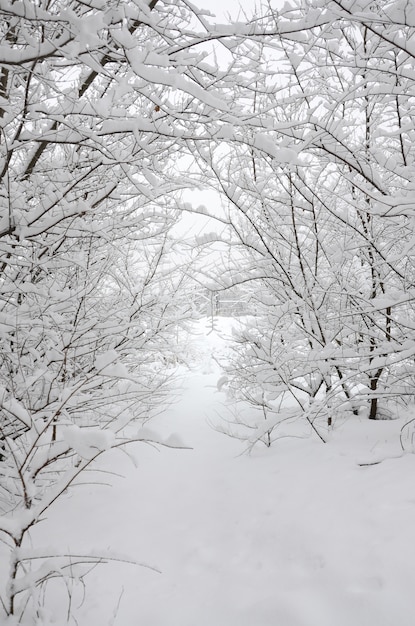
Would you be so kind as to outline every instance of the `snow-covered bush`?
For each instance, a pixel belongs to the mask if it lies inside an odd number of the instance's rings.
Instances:
[[[167,366],[184,348],[175,344],[176,330],[192,312],[187,291],[187,273],[174,260],[170,227],[179,219],[177,193],[188,186],[190,175],[171,169],[177,153],[183,159],[189,154],[188,141],[204,133],[210,139],[209,124],[215,121],[218,107],[226,117],[227,103],[210,93],[205,74],[194,75],[202,57],[190,50],[201,38],[185,28],[192,20],[190,9],[160,2],[157,14],[152,12],[157,2],[22,1],[1,4],[0,12],[0,398],[0,532],[3,548],[11,558],[10,575],[1,591],[0,615],[21,620],[37,613],[37,590],[54,574],[71,570],[30,555],[26,549],[31,528],[46,515],[49,508],[102,454],[136,438],[137,427],[128,429],[132,421],[145,420],[164,406],[166,387],[173,373]],[[177,43],[182,32],[184,53]]]
[[[270,415],[288,393],[303,416],[317,415],[332,424],[337,413],[360,412],[375,420],[396,414],[398,403],[414,401],[415,347],[413,301],[413,218],[411,205],[413,192],[414,124],[409,95],[414,88],[412,40],[415,28],[405,9],[392,11],[389,4],[326,2],[300,2],[269,10],[257,24],[269,32],[278,24],[271,46],[265,36],[250,44],[251,69],[256,81],[248,106],[257,120],[273,112],[274,118],[265,132],[248,145],[249,135],[234,152],[214,148],[199,155],[202,168],[210,168],[227,201],[226,222],[233,255],[222,289],[238,284],[251,285],[256,318],[237,338],[236,354],[228,377],[235,394]]]

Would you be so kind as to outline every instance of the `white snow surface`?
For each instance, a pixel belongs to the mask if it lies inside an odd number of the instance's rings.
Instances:
[[[166,438],[177,435],[192,450],[175,450],[138,443],[129,449],[137,465],[118,450],[108,452],[99,469],[116,473],[90,475],[88,484],[75,488],[56,504],[45,521],[31,532],[33,547],[48,554],[58,552],[119,554],[160,569],[161,573],[123,562],[111,562],[97,567],[86,577],[87,595],[82,604],[82,587],[73,587],[73,609],[80,626],[370,626],[413,626],[413,591],[415,587],[415,543],[412,536],[415,525],[415,454],[399,455],[400,420],[373,422],[355,416],[335,427],[326,445],[312,435],[301,438],[282,438],[270,448],[256,447],[250,455],[241,454],[244,445],[212,428],[227,411],[225,394],[216,385],[223,374],[214,359],[226,346],[220,332],[208,333],[202,321],[197,342],[199,361],[190,369],[183,368],[183,388],[178,402],[149,426]],[[50,623],[66,624],[63,584],[53,580],[45,597]],[[384,460],[376,465],[359,466],[363,461],[372,462],[374,458]],[[112,486],[108,487],[91,484],[94,478]],[[222,322],[222,334],[229,322]]]
[[[100,451],[108,450],[114,442],[115,437],[111,431],[92,428],[79,428],[76,424],[63,428],[63,438],[72,449],[80,456],[85,459],[91,459]]]

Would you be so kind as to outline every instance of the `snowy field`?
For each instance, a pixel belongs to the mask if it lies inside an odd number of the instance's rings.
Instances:
[[[85,485],[69,492],[31,535],[35,547],[66,549],[77,554],[92,551],[122,555],[153,567],[162,573],[127,563],[112,562],[95,568],[88,577],[85,598],[80,582],[71,589],[73,615],[82,626],[414,626],[415,544],[413,537],[415,526],[415,455],[400,455],[399,436],[401,421],[370,422],[359,417],[335,427],[326,446],[314,436],[282,439],[269,448],[257,446],[250,455],[242,454],[243,444],[212,429],[228,411],[225,393],[216,390],[221,373],[215,359],[227,347],[219,332],[207,333],[202,322],[196,342],[197,357],[191,370],[183,367],[183,387],[178,402],[148,425],[153,431],[182,440],[189,450],[158,449],[142,444],[130,449],[136,463],[120,452],[112,452],[102,468],[115,474],[101,472],[96,479],[112,487]],[[60,583],[52,583],[45,598],[46,610],[42,623],[64,624],[67,605]],[[375,460],[386,459],[376,465],[358,465]]]

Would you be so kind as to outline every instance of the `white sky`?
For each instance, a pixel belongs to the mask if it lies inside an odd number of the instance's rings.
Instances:
[[[261,0],[191,0],[194,5],[208,11],[216,16],[216,20],[220,23],[227,23],[229,15],[235,20],[244,21],[244,11],[248,16],[253,13],[256,5],[260,4]],[[215,231],[220,233],[225,229],[223,225],[215,221],[196,214],[184,214],[181,224],[177,228],[177,230],[188,236],[193,236],[208,232]],[[189,190],[189,192],[184,194],[185,201],[189,202],[195,206],[200,204],[204,205],[213,213],[221,211],[221,201],[219,195],[212,191],[208,191],[198,192]]]
[[[229,13],[232,17],[237,18],[242,8],[248,15],[255,9],[256,0],[193,0],[193,4],[199,7],[207,10],[216,15],[219,21],[224,21]]]

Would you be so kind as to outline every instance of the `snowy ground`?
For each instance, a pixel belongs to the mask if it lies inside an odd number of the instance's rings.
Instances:
[[[210,353],[220,351],[223,342],[215,332],[199,336],[200,362],[187,372],[180,401],[150,425],[159,432],[177,434],[193,449],[179,451],[136,446],[137,468],[121,452],[111,453],[106,467],[124,476],[101,475],[113,487],[82,486],[61,500],[49,517],[32,535],[35,545],[66,547],[74,552],[108,550],[157,567],[162,573],[123,563],[111,563],[95,569],[87,578],[87,595],[81,607],[81,586],[73,588],[73,610],[81,626],[413,626],[415,575],[415,482],[415,455],[408,454],[362,468],[361,461],[398,455],[398,421],[372,423],[356,419],[337,428],[326,446],[315,438],[283,439],[270,448],[256,448],[251,455],[241,455],[243,444],[219,433],[210,426],[224,410],[225,396],[215,388],[220,372]],[[48,608],[56,610],[56,623],[62,624],[65,607],[56,586],[52,597],[46,598]]]

